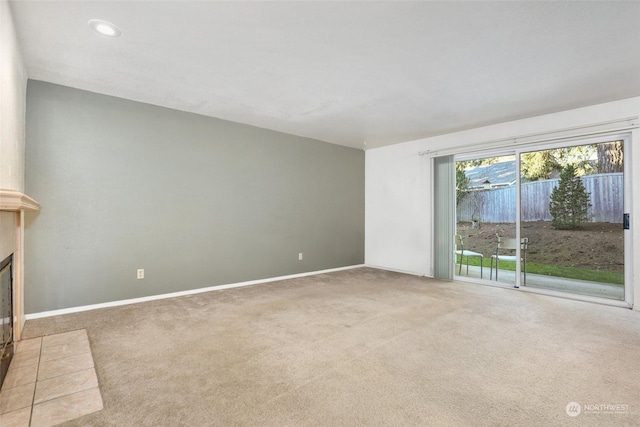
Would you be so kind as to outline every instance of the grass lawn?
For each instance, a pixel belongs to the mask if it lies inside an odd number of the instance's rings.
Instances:
[[[573,267],[568,267],[546,264],[542,264],[527,262],[527,273],[566,278],[576,279],[602,283],[612,284],[624,286],[624,275],[620,273],[598,270],[592,270]],[[503,270],[515,271],[515,262],[500,261],[500,269]],[[469,265],[474,266],[480,266],[480,259],[472,256],[469,260]],[[483,267],[490,267],[490,259],[484,258]],[[466,256],[463,264],[466,265]]]

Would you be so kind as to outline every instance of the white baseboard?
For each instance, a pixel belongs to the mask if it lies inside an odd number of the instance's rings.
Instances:
[[[423,273],[412,271],[398,269],[368,264],[363,265],[366,267],[393,272],[411,275],[421,277],[426,275]]]
[[[328,273],[365,267],[363,264],[349,266],[289,275],[229,284],[213,286],[209,287],[150,296],[116,301],[89,305],[48,311],[29,314],[25,315],[26,320],[48,317],[105,308],[132,304],[144,302],[190,295],[206,292],[235,288],[291,279]]]

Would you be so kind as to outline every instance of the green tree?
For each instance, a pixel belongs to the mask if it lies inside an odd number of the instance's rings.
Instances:
[[[550,213],[552,217],[552,227],[559,229],[576,229],[581,227],[583,222],[588,221],[587,212],[591,204],[589,200],[590,194],[587,193],[581,178],[576,175],[576,167],[572,164],[568,164],[562,169],[558,185],[552,190],[549,207]]]
[[[596,150],[596,145],[581,145],[526,153],[521,156],[521,173],[525,180],[532,181],[551,179],[556,171],[561,171],[563,167],[569,164],[573,164],[577,175],[580,176],[598,173],[594,165],[592,160],[595,156]]]
[[[465,162],[456,162],[456,205],[458,207],[467,194],[470,181],[465,172]]]
[[[549,179],[554,171],[561,169],[561,166],[553,150],[546,150],[542,151],[537,151],[523,154],[521,158],[521,174],[528,180],[533,181]]]

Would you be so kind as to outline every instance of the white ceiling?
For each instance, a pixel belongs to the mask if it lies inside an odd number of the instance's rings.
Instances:
[[[225,119],[358,148],[381,146],[506,121],[640,95],[640,2],[294,2],[132,1],[14,1],[10,2],[29,78]],[[104,19],[122,28],[123,36],[113,40],[90,31],[88,19]]]

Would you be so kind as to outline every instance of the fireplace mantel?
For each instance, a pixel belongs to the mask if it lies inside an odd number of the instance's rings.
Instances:
[[[5,211],[38,211],[40,208],[40,204],[30,197],[21,192],[14,190],[10,190],[0,189],[0,210]]]

